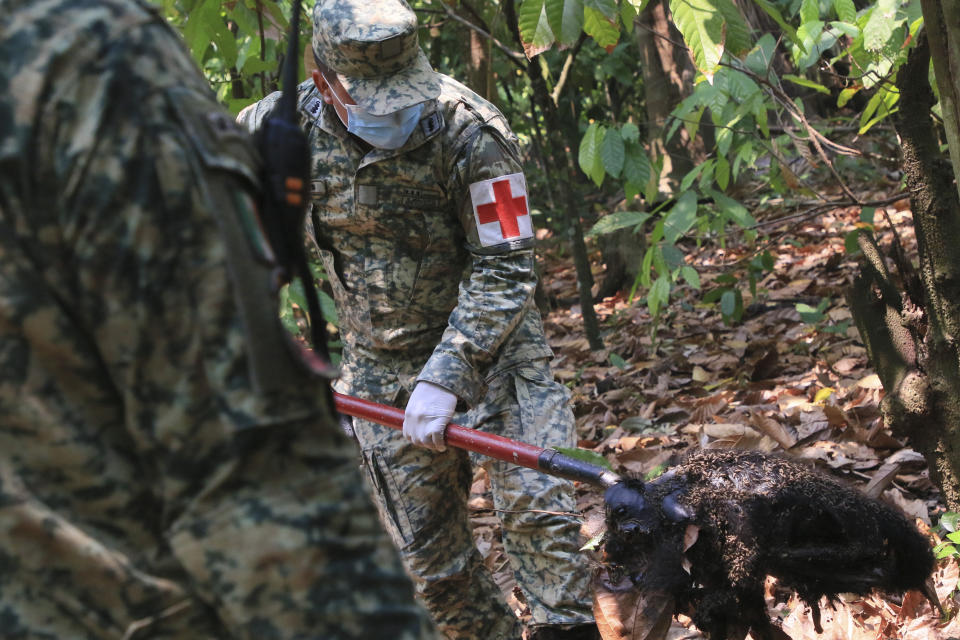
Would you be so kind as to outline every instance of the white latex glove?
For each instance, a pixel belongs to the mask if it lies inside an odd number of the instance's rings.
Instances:
[[[441,387],[430,382],[420,381],[416,385],[406,406],[403,427],[403,435],[414,444],[441,452],[446,449],[444,442],[445,429],[454,414],[457,403],[456,395]]]

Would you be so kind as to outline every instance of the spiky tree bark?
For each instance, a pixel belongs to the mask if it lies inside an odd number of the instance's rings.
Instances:
[[[910,192],[920,267],[915,272],[895,244],[889,262],[870,233],[861,232],[860,245],[864,253],[863,268],[849,296],[852,313],[886,394],[881,406],[886,420],[897,435],[906,436],[925,457],[932,475],[951,510],[960,510],[960,252],[960,198],[955,183],[955,167],[941,154],[930,110],[936,100],[927,79],[932,52],[942,104],[946,135],[955,159],[960,152],[956,95],[960,86],[960,67],[957,48],[960,44],[960,8],[933,0],[922,0],[926,31],[898,75],[901,100],[897,129],[902,142],[904,168]]]

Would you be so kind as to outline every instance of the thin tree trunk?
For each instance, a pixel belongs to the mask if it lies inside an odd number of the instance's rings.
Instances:
[[[673,24],[667,5],[667,0],[653,0],[637,20],[636,36],[641,55],[641,67],[644,83],[644,91],[647,121],[647,140],[653,157],[663,157],[663,168],[659,177],[659,189],[661,193],[673,193],[683,177],[698,163],[706,159],[705,151],[708,147],[701,138],[691,139],[685,127],[681,127],[677,134],[668,142],[664,142],[665,133],[670,124],[669,117],[674,108],[691,93],[696,72],[686,48],[682,46],[682,36]]]
[[[933,64],[939,90],[946,135],[955,175],[960,175],[960,4],[953,2],[937,2],[933,0],[922,0],[921,4],[925,20],[925,28],[928,34],[933,55]],[[956,184],[960,192],[960,179]]]
[[[474,29],[467,29],[467,35],[463,42],[466,65],[467,85],[480,96],[496,105],[498,101],[493,76],[491,55],[492,49],[492,43],[489,38],[484,37]],[[464,3],[457,11],[459,15],[483,29],[489,33],[489,27],[476,9]]]
[[[556,178],[552,181],[558,187],[563,209],[565,231],[574,259],[585,334],[591,349],[598,350],[603,348],[599,327],[592,296],[593,279],[585,243],[582,224],[578,207],[578,198],[573,185],[578,181],[577,170],[573,158],[577,148],[568,148],[564,142],[560,118],[555,104],[551,98],[541,71],[539,61],[534,58],[528,62],[527,71],[533,91],[534,100],[544,119],[547,130],[546,139],[548,146],[546,156],[550,172]],[[519,30],[516,15],[514,0],[504,4],[505,15],[517,41],[520,42]]]

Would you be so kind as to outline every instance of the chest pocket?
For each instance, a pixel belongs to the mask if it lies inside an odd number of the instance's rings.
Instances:
[[[364,275],[374,338],[384,346],[408,347],[418,345],[420,340],[437,340],[446,326],[449,314],[455,305],[464,259],[457,247],[462,243],[462,232],[441,191],[401,185],[387,187],[360,185],[357,190],[357,208],[359,217],[372,221],[375,231],[367,238],[368,246],[365,252]]]

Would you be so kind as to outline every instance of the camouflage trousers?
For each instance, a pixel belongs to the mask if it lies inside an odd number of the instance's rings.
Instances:
[[[517,617],[508,607],[474,543],[467,505],[472,478],[471,461],[466,452],[449,447],[442,454],[409,444],[398,431],[356,419],[353,428],[362,448],[364,465],[370,478],[383,522],[397,545],[418,592],[442,634],[450,639],[477,638],[480,629],[484,638],[518,640],[521,634]],[[571,482],[521,467],[483,457],[491,483],[494,504],[502,523],[504,546],[517,581],[531,609],[532,625],[573,624],[593,621],[589,585],[590,569],[580,551],[579,519],[568,514],[576,509]],[[481,404],[454,420],[460,424],[540,446],[575,446],[575,435],[568,390],[553,380],[547,360],[526,363],[499,374],[489,382],[489,391]],[[408,394],[398,398],[382,398],[378,401],[404,406]]]
[[[15,452],[29,446],[21,436],[17,446],[0,447],[0,638],[15,640],[341,640],[376,638],[423,640],[436,637],[425,612],[413,601],[413,590],[394,549],[382,529],[356,466],[356,446],[340,434],[312,423],[262,429],[267,436],[253,444],[257,452],[216,471],[220,486],[212,486],[163,538],[152,538],[119,510],[98,518],[105,493],[86,490],[91,478],[77,477],[74,485],[43,488],[56,499],[47,504],[31,486],[65,479],[49,473],[39,478],[16,469]],[[51,455],[70,462],[87,451],[80,442],[59,442]],[[130,539],[117,540],[117,532],[129,525]],[[152,515],[130,509],[145,525]],[[4,436],[13,432],[0,430],[0,446],[13,444]],[[121,486],[110,495],[122,494],[133,486]],[[145,499],[142,493],[129,495],[130,500]],[[71,491],[69,501],[61,491]]]

